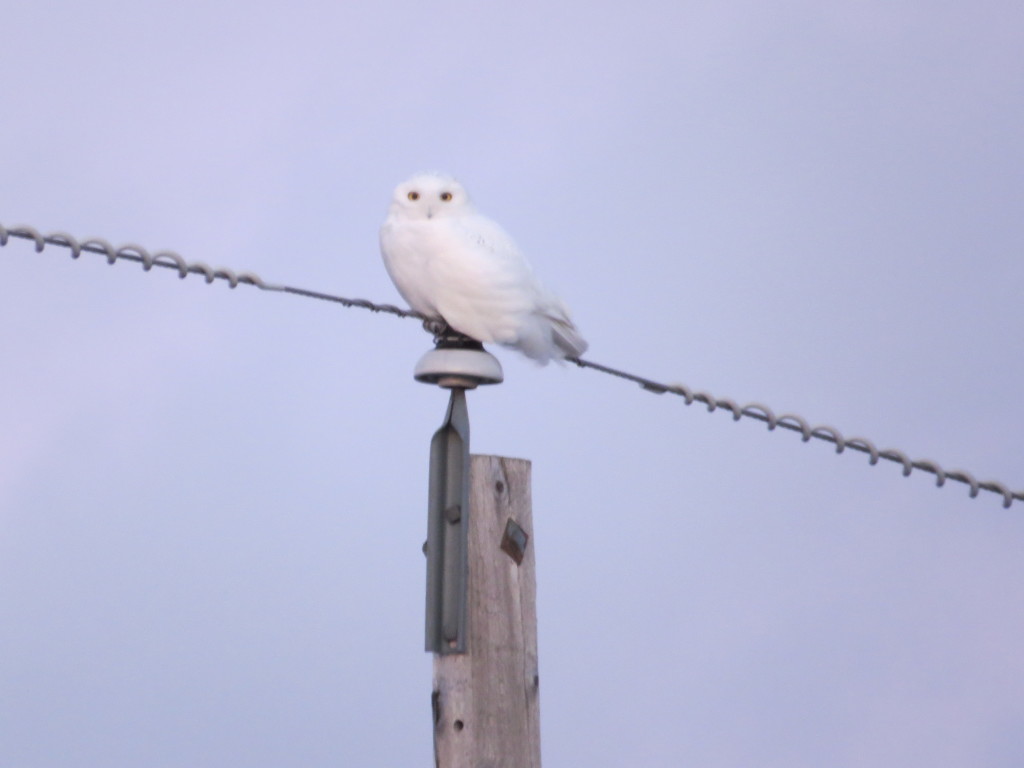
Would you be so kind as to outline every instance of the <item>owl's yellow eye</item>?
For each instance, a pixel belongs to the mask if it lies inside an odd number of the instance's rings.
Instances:
[[[415,201],[419,199],[419,193],[416,191],[410,191],[407,195],[408,199],[412,201]]]
[[[452,193],[447,191],[440,193],[440,199],[445,202],[451,201],[452,197]]]

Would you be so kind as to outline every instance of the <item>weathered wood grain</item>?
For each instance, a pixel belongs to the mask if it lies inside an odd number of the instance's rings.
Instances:
[[[539,678],[537,656],[536,591],[529,460],[476,455],[471,457],[469,545],[468,641],[467,654],[434,655],[434,687],[433,698],[435,758],[438,768],[540,768],[539,703]],[[509,518],[523,530],[506,537]]]

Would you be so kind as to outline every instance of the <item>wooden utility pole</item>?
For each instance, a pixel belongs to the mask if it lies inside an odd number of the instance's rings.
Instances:
[[[468,550],[467,643],[466,653],[434,654],[433,712],[436,768],[540,768],[539,707],[539,680],[537,654],[536,594],[529,460],[476,455],[471,457]]]

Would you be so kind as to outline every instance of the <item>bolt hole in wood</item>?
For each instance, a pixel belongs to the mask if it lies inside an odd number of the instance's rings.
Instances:
[[[464,729],[464,724],[462,720],[455,720],[453,724],[454,730],[458,732]]]
[[[500,494],[504,492],[505,486],[503,482],[499,480],[495,484],[496,492]]]

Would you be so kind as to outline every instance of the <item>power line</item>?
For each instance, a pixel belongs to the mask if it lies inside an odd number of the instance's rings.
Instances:
[[[567,358],[570,363],[639,384],[644,390],[657,394],[672,394],[682,397],[686,405],[702,403],[711,411],[720,410],[730,412],[735,422],[745,417],[764,422],[770,431],[779,428],[800,433],[804,443],[816,438],[834,445],[838,454],[848,449],[868,454],[871,466],[883,459],[901,465],[903,476],[909,476],[914,469],[934,474],[938,488],[950,480],[968,486],[970,498],[975,498],[982,489],[1002,496],[1004,508],[1009,508],[1014,500],[1024,500],[1024,491],[1011,491],[1003,484],[993,481],[977,481],[972,474],[962,470],[944,470],[938,463],[927,460],[911,460],[903,452],[893,449],[879,450],[868,438],[846,438],[835,428],[825,425],[812,426],[803,418],[794,414],[776,416],[770,408],[757,402],[740,406],[730,399],[716,398],[707,392],[693,390],[681,384],[666,384],[581,358]],[[182,280],[190,274],[201,274],[207,283],[224,279],[232,290],[241,284],[250,285],[265,291],[286,293],[405,318],[415,318],[423,321],[428,330],[437,334],[437,321],[419,313],[392,305],[351,298],[280,284],[268,283],[252,272],[238,272],[225,268],[213,268],[202,262],[188,262],[174,251],[150,252],[141,246],[130,243],[117,248],[103,239],[93,238],[83,241],[61,232],[44,235],[29,226],[4,227],[0,224],[0,246],[7,246],[10,236],[33,241],[37,252],[42,252],[46,245],[66,246],[75,260],[84,252],[104,255],[109,264],[124,260],[140,263],[146,271],[158,267],[176,270]]]
[[[568,358],[572,363],[637,383],[645,390],[658,394],[670,393],[683,397],[687,406],[697,402],[705,404],[710,412],[720,409],[731,412],[734,422],[746,417],[766,423],[769,430],[781,428],[800,433],[804,442],[816,439],[831,443],[839,454],[849,449],[868,454],[870,464],[875,465],[881,459],[902,465],[903,476],[909,476],[914,469],[930,473],[936,477],[936,485],[941,488],[949,479],[969,486],[969,494],[972,499],[983,489],[1003,496],[1003,506],[1008,508],[1014,499],[1024,501],[1024,491],[1011,491],[1003,484],[993,481],[977,481],[972,474],[962,470],[944,470],[938,463],[928,460],[912,460],[899,450],[893,449],[878,450],[871,440],[862,437],[846,438],[835,428],[827,425],[811,426],[806,420],[795,414],[775,415],[771,408],[759,403],[749,403],[741,407],[733,400],[716,398],[707,392],[693,390],[681,384],[668,385],[593,362],[574,358]]]
[[[203,262],[196,261],[188,262],[176,252],[167,250],[151,253],[141,245],[129,244],[116,248],[109,242],[100,238],[92,238],[81,241],[66,233],[58,232],[43,236],[36,229],[27,226],[5,227],[0,224],[0,246],[7,245],[9,236],[34,241],[36,252],[42,252],[46,245],[56,245],[70,248],[72,259],[78,259],[83,251],[103,255],[111,266],[120,259],[140,263],[146,271],[158,267],[176,270],[182,280],[190,274],[202,274],[207,284],[224,279],[233,290],[240,284],[253,286],[265,291],[281,292],[338,303],[344,306],[426,320],[420,313],[387,304],[378,304],[362,299],[351,299],[315,291],[284,285],[268,283],[253,272],[237,272],[223,267],[213,268]]]

